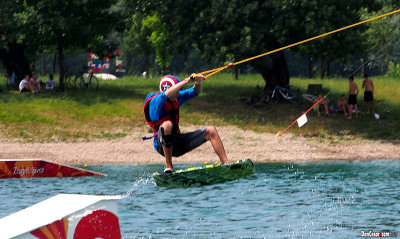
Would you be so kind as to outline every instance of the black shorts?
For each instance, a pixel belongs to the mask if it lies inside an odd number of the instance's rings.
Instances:
[[[364,94],[364,101],[367,102],[372,102],[373,100],[373,96],[372,91],[365,91]]]
[[[173,157],[177,157],[181,156],[190,151],[196,148],[205,142],[206,142],[205,135],[207,128],[207,127],[185,134],[175,134],[173,137],[173,144],[172,155]],[[164,152],[162,146],[162,145],[158,137],[157,138],[157,152],[164,156]]]
[[[348,100],[348,104],[351,105],[356,105],[357,103],[357,95],[355,94],[351,94],[350,96],[349,94]]]

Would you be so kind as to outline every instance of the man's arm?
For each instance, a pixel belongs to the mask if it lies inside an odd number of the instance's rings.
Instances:
[[[186,79],[171,87],[167,90],[165,91],[165,95],[171,100],[175,99],[176,95],[180,90],[181,88],[190,82],[194,82],[198,83],[198,82],[202,83],[200,82],[205,79],[203,75],[198,75],[194,77],[193,78],[194,74],[193,74],[190,76],[192,77],[187,77]],[[200,93],[198,92],[196,91],[196,93]]]
[[[197,81],[194,85],[194,87],[193,87],[197,95],[199,95],[202,91],[202,80]]]

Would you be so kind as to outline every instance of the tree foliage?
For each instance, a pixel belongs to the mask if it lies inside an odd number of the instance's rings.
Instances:
[[[118,16],[110,12],[110,7],[117,1],[113,0],[87,0],[83,1],[79,0],[60,1],[48,0],[32,0],[18,1],[6,0],[5,2],[11,11],[8,13],[2,9],[1,14],[5,16],[0,24],[2,32],[9,33],[0,40],[3,47],[14,41],[28,49],[32,49],[33,53],[37,53],[41,51],[56,49],[59,61],[60,77],[60,85],[63,89],[64,64],[63,59],[64,50],[68,49],[87,49],[91,42],[94,46],[106,35],[110,32]]]
[[[152,15],[148,16],[142,21],[143,27],[151,31],[151,35],[147,39],[148,41],[155,50],[156,54],[156,63],[160,66],[162,70],[162,74],[165,74],[166,67],[168,67],[172,60],[171,48],[172,42],[168,33],[166,25],[162,23],[157,13]]]
[[[367,57],[368,57],[368,64],[372,66],[375,65],[379,66],[382,74],[389,74],[391,66],[390,62],[391,62],[393,55],[392,53],[399,49],[399,44],[398,46],[400,31],[400,18],[398,14],[393,16],[389,16],[369,23],[368,27],[363,36],[364,40],[365,38],[366,47],[370,53]],[[399,8],[396,7],[399,5],[400,1],[384,1],[382,8],[376,11],[370,12],[363,12],[363,18],[365,19],[381,15]]]
[[[201,1],[189,0],[50,0],[3,0],[0,10],[0,56],[7,68],[21,66],[19,71],[29,71],[26,58],[42,52],[57,52],[59,57],[60,81],[62,87],[64,71],[63,55],[65,50],[82,49],[95,52],[99,55],[104,55],[116,45],[106,37],[114,28],[124,33],[124,49],[146,56],[156,53],[156,61],[164,72],[177,52],[185,57],[194,51],[200,54],[203,60],[210,62],[225,62],[238,61],[342,27],[358,22],[368,17],[395,9],[399,6],[400,0],[370,0],[348,1],[320,0],[205,0]],[[321,61],[321,73],[323,77],[331,61],[345,61],[351,55],[362,53],[383,45],[399,33],[395,23],[382,20],[334,34],[291,49]],[[261,73],[266,83],[266,88],[271,88],[276,84],[285,85],[289,83],[289,72],[285,55],[280,52],[247,63]],[[382,61],[389,66],[386,54]],[[12,57],[25,60],[20,62]],[[206,70],[199,66],[198,71]],[[390,53],[392,49],[388,49],[386,53]]]
[[[33,25],[37,19],[36,16],[36,12],[32,7],[28,6],[27,2],[19,0],[5,0],[1,2],[0,13],[0,58],[10,75],[14,71],[20,80],[25,74],[31,74],[26,55],[34,55],[38,47],[40,39],[34,37],[38,29]]]
[[[152,33],[151,29],[145,27],[142,23],[144,19],[144,15],[138,11],[128,19],[127,30],[125,30],[124,35],[123,43],[124,47],[124,56],[127,56],[131,53],[135,53],[138,55],[143,55],[145,58],[145,70],[149,76],[149,55],[154,52],[153,48],[148,40]]]
[[[116,1],[108,0],[88,0],[84,1],[78,0],[61,1],[45,0],[33,0],[28,3],[37,10],[39,31],[37,36],[44,40],[42,44],[46,46],[55,46],[59,57],[60,87],[63,88],[64,65],[63,56],[65,49],[75,49],[73,48],[83,49],[87,48],[90,43],[96,44],[102,44],[102,39],[111,31],[113,22],[116,22],[116,18],[109,9]]]
[[[174,46],[183,54],[189,49],[194,48],[201,52],[203,58],[210,61],[213,57],[225,62],[241,60],[253,56],[348,25],[352,24],[361,20],[361,10],[378,8],[379,4],[374,1],[365,0],[359,1],[293,0],[268,1],[256,0],[249,1],[239,0],[211,0],[197,1],[191,0],[157,1],[158,5],[154,5],[154,1],[137,0],[138,10],[159,13],[160,18],[166,26],[169,33],[174,36]],[[341,32],[314,42],[292,49],[316,58],[322,57],[328,61],[339,60],[344,60],[352,54],[363,51],[363,43],[360,39],[365,27],[360,27],[351,31]],[[276,84],[285,85],[289,83],[289,73],[285,57],[282,52],[249,62],[253,67],[262,74],[266,82],[266,87],[271,88]]]
[[[363,12],[368,12],[379,8],[380,4],[374,1],[330,1],[308,0],[302,0],[302,14],[304,14],[304,18],[301,22],[301,27],[304,31],[305,37],[309,37],[316,36],[334,30],[365,20],[361,17]],[[367,25],[362,25],[327,36],[300,46],[298,52],[309,55],[313,59],[320,59],[321,63],[320,71],[322,79],[328,73],[329,63],[336,60],[345,61],[351,56],[365,51],[367,47],[367,42],[363,37],[363,33],[367,29]]]

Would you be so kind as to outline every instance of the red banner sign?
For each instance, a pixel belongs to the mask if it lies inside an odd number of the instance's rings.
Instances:
[[[0,178],[19,178],[42,177],[69,177],[92,176],[104,176],[103,174],[74,167],[62,165],[42,160],[4,160],[0,162]]]

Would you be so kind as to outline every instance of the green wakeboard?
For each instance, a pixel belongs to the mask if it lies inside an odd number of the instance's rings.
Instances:
[[[255,173],[255,167],[253,163],[250,159],[244,159],[231,164],[219,165],[214,165],[210,164],[208,165],[183,169],[178,170],[171,174],[158,173],[158,172],[153,173],[153,178],[157,186],[162,187],[175,188],[198,187],[196,186],[210,185],[222,183],[234,180],[251,175]]]

